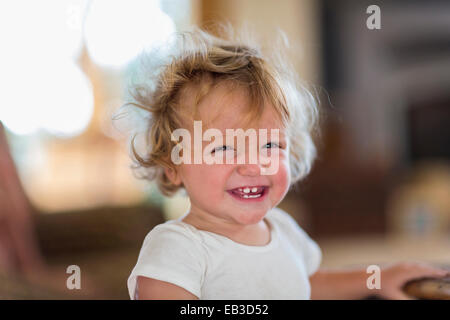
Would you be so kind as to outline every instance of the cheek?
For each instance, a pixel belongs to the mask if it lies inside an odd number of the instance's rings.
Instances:
[[[182,177],[184,184],[189,195],[192,196],[199,195],[207,199],[215,194],[222,193],[226,186],[227,176],[229,171],[226,167],[219,165],[214,165],[200,164],[198,165],[187,165],[183,168]]]
[[[280,158],[279,167],[277,173],[272,176],[272,180],[273,184],[276,194],[281,196],[285,194],[289,188],[291,179],[289,160],[288,157],[282,157]]]
[[[287,161],[281,161],[279,167],[279,169],[277,173],[274,177],[274,178],[279,184],[281,186],[288,188],[288,187],[290,183],[290,173],[289,162]]]

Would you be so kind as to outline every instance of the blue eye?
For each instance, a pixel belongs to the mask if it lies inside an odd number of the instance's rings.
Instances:
[[[280,147],[279,144],[271,142],[269,144],[268,142],[265,146],[265,147],[269,145],[272,145],[272,147],[275,146],[276,147]]]

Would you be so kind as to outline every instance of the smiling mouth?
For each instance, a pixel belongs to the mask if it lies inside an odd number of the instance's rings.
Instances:
[[[246,187],[241,187],[229,190],[228,191],[232,196],[240,200],[248,201],[253,200],[261,200],[266,195],[268,191],[268,187],[266,186],[248,186]]]

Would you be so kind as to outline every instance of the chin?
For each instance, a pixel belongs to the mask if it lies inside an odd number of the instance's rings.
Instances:
[[[247,210],[247,212],[244,208],[241,213],[235,219],[242,224],[248,225],[255,224],[259,222],[264,218],[268,211],[267,209],[253,210]]]

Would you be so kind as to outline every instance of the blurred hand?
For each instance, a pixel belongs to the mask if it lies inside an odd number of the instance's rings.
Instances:
[[[396,300],[410,300],[415,299],[403,292],[403,285],[407,282],[414,279],[429,277],[430,278],[441,278],[450,275],[450,272],[446,270],[437,268],[423,263],[397,263],[382,268],[381,273],[382,285],[381,283],[380,295],[382,298]]]
[[[39,249],[32,218],[33,213],[31,209],[30,203],[23,189],[12,157],[10,152],[5,130],[0,120],[0,272],[13,273],[20,272],[26,274],[30,272],[36,272],[44,268],[44,261]]]

